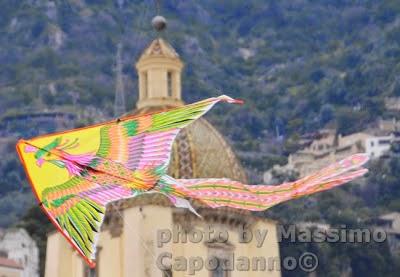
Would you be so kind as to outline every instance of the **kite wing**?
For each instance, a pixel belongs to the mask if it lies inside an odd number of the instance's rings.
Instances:
[[[124,120],[117,124],[113,124],[105,126],[101,129],[101,139],[97,157],[105,161],[111,161],[118,166],[118,164],[130,170],[141,170],[150,168],[159,169],[159,176],[163,175],[166,171],[169,163],[171,152],[171,147],[174,140],[179,131],[204,114],[215,104],[220,101],[224,101],[232,103],[240,103],[241,101],[233,99],[224,95],[216,98],[211,98],[195,103],[161,113],[147,115],[134,119]],[[112,172],[107,168],[102,168],[103,171],[113,174],[114,167],[110,166]]]
[[[301,179],[297,181],[274,186],[264,185],[248,185],[227,179],[179,179],[172,185],[173,191],[190,197],[196,199],[213,208],[222,207],[229,207],[257,211],[265,210],[275,205],[289,200],[329,189],[341,185],[365,174],[369,170],[360,167],[368,161],[368,156],[365,154],[356,154],[341,161],[335,163],[321,170],[314,174]]]
[[[34,192],[44,211],[52,222],[79,253],[83,256],[90,266],[94,266],[96,240],[103,220],[106,204],[110,202],[125,198],[133,197],[142,192],[151,190],[160,178],[164,175],[168,165],[173,141],[180,130],[204,114],[215,104],[220,101],[235,103],[240,102],[227,96],[219,96],[163,112],[136,117],[127,117],[119,120],[59,133],[42,136],[28,140],[20,140],[17,145],[17,150],[24,166]]]

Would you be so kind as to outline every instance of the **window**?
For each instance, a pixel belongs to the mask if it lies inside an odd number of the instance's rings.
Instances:
[[[234,247],[231,243],[227,242],[222,242],[215,241],[207,243],[209,250],[208,256],[214,261],[212,268],[209,268],[209,277],[231,277],[231,271],[233,267],[232,261],[232,257],[234,252]]]
[[[173,72],[169,71],[167,73],[167,91],[168,97],[172,97],[173,93],[173,86],[172,73]]]
[[[147,98],[148,94],[148,79],[147,72],[146,72],[144,73],[143,74],[143,98]]]
[[[211,277],[230,277],[230,271],[225,270],[223,265],[228,261],[225,259],[217,258],[218,262],[218,266],[215,270],[211,271]]]
[[[95,277],[97,276],[96,271],[96,269],[94,268],[90,268],[87,266],[85,267],[84,276],[87,277]]]
[[[163,270],[162,273],[162,277],[173,277],[173,274],[171,269],[165,269],[167,270]]]
[[[91,268],[85,264],[83,270],[84,268],[83,275],[85,277],[95,277],[99,276],[98,267],[99,269],[100,259],[100,254],[102,247],[100,246],[98,246],[96,254],[96,260],[97,264],[95,268]]]
[[[378,144],[379,142],[379,146],[380,145],[390,144],[391,141],[389,140],[381,139],[383,140],[379,140]]]

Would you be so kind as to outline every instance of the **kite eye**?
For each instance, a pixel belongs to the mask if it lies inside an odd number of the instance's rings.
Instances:
[[[38,150],[34,147],[30,145],[26,145],[24,149],[25,153],[32,153],[37,151]]]

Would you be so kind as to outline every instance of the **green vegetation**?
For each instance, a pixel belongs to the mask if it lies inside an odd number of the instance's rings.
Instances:
[[[233,144],[253,183],[261,182],[261,173],[277,163],[284,164],[288,154],[298,150],[301,136],[329,126],[336,126],[343,135],[369,127],[379,118],[399,117],[396,113],[386,110],[384,104],[385,97],[400,97],[400,2],[395,0],[371,0],[361,1],[339,0],[281,0],[217,1],[205,0],[201,1],[163,1],[162,13],[169,19],[169,28],[164,35],[181,55],[186,64],[183,85],[183,100],[190,102],[223,93],[246,100],[245,106],[219,105],[207,117]],[[146,45],[156,36],[150,25],[155,9],[152,1],[126,0],[121,8],[116,1],[91,0],[75,1],[36,1],[2,1],[0,16],[0,118],[20,112],[54,110],[60,111],[72,106],[77,110],[94,109],[94,113],[111,117],[114,97],[114,60],[117,42],[123,42],[123,68],[127,99],[127,109],[132,109],[137,96],[137,77],[132,65]],[[287,223],[307,220],[354,226],[365,224],[381,213],[400,210],[399,164],[396,147],[390,157],[371,163],[371,172],[364,185],[351,185],[272,208],[265,215]],[[387,276],[398,264],[383,245],[350,246],[346,245],[296,245],[283,243],[282,254],[311,248],[325,258],[317,272],[336,276],[351,268],[353,276]],[[0,215],[0,226],[9,226],[15,223],[34,202],[13,146],[17,136],[30,136],[25,131],[35,126],[23,126],[17,135],[0,130],[0,135],[13,137],[14,141],[0,147],[2,158],[0,162]],[[45,234],[48,228],[37,209],[28,211],[23,223],[38,241],[43,251]],[[79,119],[75,124],[79,126],[99,121],[96,116]],[[285,272],[284,276],[301,276],[299,272]]]

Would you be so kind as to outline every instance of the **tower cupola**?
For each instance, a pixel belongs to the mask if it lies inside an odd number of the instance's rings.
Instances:
[[[139,82],[139,98],[137,102],[137,109],[159,106],[169,106],[173,107],[183,105],[181,94],[181,73],[184,65],[179,56],[172,46],[162,38],[157,38],[146,48],[136,64]]]

